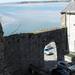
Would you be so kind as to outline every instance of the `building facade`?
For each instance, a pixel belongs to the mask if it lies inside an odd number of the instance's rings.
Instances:
[[[73,0],[68,4],[68,6],[66,8],[61,11],[61,24],[62,26],[66,26],[67,28],[67,39],[68,41],[67,48],[70,52],[74,53],[75,51],[75,1]]]

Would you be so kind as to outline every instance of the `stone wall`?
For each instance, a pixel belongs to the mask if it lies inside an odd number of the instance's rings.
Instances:
[[[64,53],[65,55],[67,51],[66,50],[66,44],[67,46],[66,39],[66,28],[64,27],[65,28],[61,27],[57,27],[59,28],[50,29],[50,30],[39,31],[31,33],[17,34],[5,37],[4,36],[5,41],[4,46],[4,67],[3,65],[4,69],[5,69],[12,75],[26,75],[24,74],[28,72],[28,70],[29,64],[33,64],[33,65],[38,67],[40,68],[44,67],[44,49],[45,45],[46,45],[52,41],[54,41],[56,43],[57,49],[57,59],[60,60],[64,60]]]
[[[4,58],[3,51],[4,51],[3,44],[4,40],[3,39],[3,30],[0,22],[0,69],[4,68],[2,67],[3,65],[3,56]]]
[[[4,72],[3,67],[4,63],[3,65],[4,60],[3,62],[4,58],[4,49],[3,42],[4,44],[3,33],[4,33],[0,22],[0,75],[3,75]]]
[[[66,26],[67,19],[66,18],[66,14],[61,14],[61,26]]]

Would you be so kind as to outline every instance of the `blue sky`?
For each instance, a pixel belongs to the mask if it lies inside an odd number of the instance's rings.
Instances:
[[[11,2],[15,2],[26,1],[52,1],[50,0],[0,0],[0,3],[4,3]]]

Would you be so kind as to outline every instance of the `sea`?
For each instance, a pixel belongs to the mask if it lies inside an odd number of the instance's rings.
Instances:
[[[8,36],[10,35],[24,33],[28,33],[30,32],[42,30],[54,28],[60,26],[61,26],[61,14],[60,12],[68,5],[66,4],[48,4],[44,5],[45,4],[41,5],[35,5],[21,6],[0,6],[0,15],[3,15],[9,17],[4,20],[9,20],[9,22],[11,18],[13,21],[6,24],[4,24],[2,25],[4,33],[4,36]]]

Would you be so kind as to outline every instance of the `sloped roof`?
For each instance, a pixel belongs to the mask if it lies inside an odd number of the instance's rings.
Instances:
[[[61,12],[62,13],[64,13],[68,11],[75,11],[75,1],[71,1]]]

